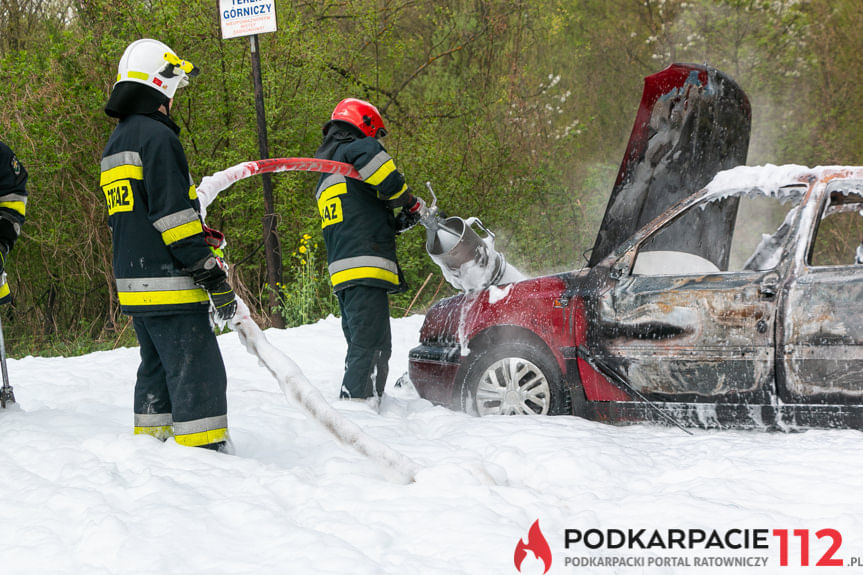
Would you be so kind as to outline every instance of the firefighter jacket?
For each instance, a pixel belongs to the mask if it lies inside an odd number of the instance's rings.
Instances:
[[[358,131],[339,122],[332,122],[327,125],[326,136],[315,157],[352,164],[362,177],[362,181],[335,174],[325,174],[320,178],[316,191],[317,206],[321,217],[323,234],[327,249],[328,268],[333,288],[336,292],[352,285],[365,285],[384,288],[393,293],[404,290],[404,286],[396,256],[396,233],[393,209],[404,205],[412,199],[403,175],[396,169],[393,160],[377,139],[359,135]]]
[[[148,115],[132,114],[121,119],[106,145],[101,162],[100,185],[107,204],[109,225],[113,234],[113,267],[121,310],[130,315],[207,311],[209,305],[208,294],[195,284],[187,271],[212,254],[205,240],[195,187],[189,173],[187,160],[178,136],[180,128],[166,115],[156,112]]]
[[[25,220],[26,208],[28,197],[26,186],[28,175],[27,171],[17,158],[12,150],[4,143],[0,141],[0,242],[5,266],[5,259],[15,243],[20,233],[21,227]],[[0,277],[0,304],[11,301],[10,289],[6,281],[6,276],[4,272]]]

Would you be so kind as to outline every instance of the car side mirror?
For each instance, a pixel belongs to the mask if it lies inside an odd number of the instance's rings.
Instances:
[[[611,279],[618,280],[623,276],[628,268],[627,262],[623,259],[616,262],[612,267],[609,273],[609,276]]]
[[[857,247],[856,252],[856,264],[863,264],[863,242],[861,242],[861,244]]]
[[[779,275],[772,273],[764,276],[759,286],[759,292],[763,298],[770,299],[775,297],[779,290]]]

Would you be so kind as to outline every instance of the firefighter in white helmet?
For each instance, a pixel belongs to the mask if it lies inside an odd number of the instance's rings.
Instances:
[[[129,45],[120,59],[117,76],[104,112],[119,119],[102,155],[100,185],[106,200],[109,224],[113,234],[113,267],[121,310],[132,317],[142,352],[134,394],[134,432],[164,439],[172,435],[179,444],[225,450],[228,446],[225,369],[208,314],[211,304],[218,320],[229,320],[236,311],[235,295],[227,280],[226,266],[200,217],[200,208],[184,151],[178,136],[181,130],[169,116],[175,92],[199,71],[160,41],[145,38]]]

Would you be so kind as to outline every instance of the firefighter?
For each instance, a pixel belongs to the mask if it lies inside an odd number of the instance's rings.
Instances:
[[[25,218],[28,195],[26,189],[28,175],[27,171],[11,149],[4,143],[0,141],[0,304],[11,302],[11,294],[6,279],[5,269],[8,256],[18,237]]]
[[[348,346],[340,398],[380,401],[387,378],[391,344],[388,294],[407,289],[396,256],[396,235],[415,225],[425,213],[425,202],[410,192],[403,176],[395,167],[393,160],[379,141],[387,133],[380,113],[373,104],[353,98],[340,101],[323,129],[323,141],[314,157],[352,164],[362,177],[362,181],[334,174],[322,176],[315,190],[327,252],[329,275],[341,309],[342,327]],[[396,218],[393,211],[402,208]]]
[[[227,321],[236,311],[235,295],[228,282],[225,263],[208,242],[208,234],[200,216],[200,206],[179,135],[180,129],[169,116],[175,92],[200,72],[194,65],[179,58],[168,46],[154,39],[141,39],[129,45],[120,59],[117,76],[104,112],[119,119],[102,155],[100,185],[107,203],[108,221],[113,237],[113,267],[121,311],[131,316],[140,346],[141,359],[134,392],[134,433],[151,435],[164,440],[172,435],[178,444],[228,451],[229,447],[226,396],[226,373],[208,312],[212,303],[216,320]]]

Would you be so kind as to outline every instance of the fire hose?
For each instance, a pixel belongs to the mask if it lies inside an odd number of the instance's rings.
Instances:
[[[230,322],[230,327],[235,331],[248,352],[258,358],[277,381],[284,395],[293,403],[299,406],[313,420],[317,422],[340,442],[382,466],[389,477],[396,481],[407,483],[413,482],[419,469],[417,465],[407,457],[363,432],[359,426],[343,416],[329,404],[317,388],[313,386],[296,363],[292,359],[270,343],[263,332],[251,317],[247,305],[238,298],[238,307],[236,315]]]
[[[238,298],[238,311],[229,323],[249,352],[257,358],[270,372],[277,381],[284,395],[293,403],[299,406],[313,420],[317,422],[340,442],[381,465],[393,479],[408,483],[413,482],[419,468],[413,461],[362,431],[360,427],[343,416],[331,406],[293,360],[269,342],[264,333],[251,317],[248,308],[244,302]],[[257,174],[290,171],[308,171],[339,174],[361,180],[358,172],[351,165],[334,161],[303,158],[279,158],[247,162],[239,164],[204,178],[197,189],[203,219],[206,213],[206,207],[225,189],[235,182]]]
[[[420,222],[426,229],[426,251],[440,268],[448,282],[458,290],[469,292],[500,283],[508,283],[522,280],[526,277],[513,266],[508,266],[503,255],[494,248],[494,235],[476,218],[444,217],[437,208],[437,197],[428,181],[426,185],[432,198],[420,218]],[[320,423],[340,441],[379,463],[409,481],[413,480],[418,467],[404,456],[373,440],[332,408],[309,382],[295,363],[268,342],[264,334],[249,316],[247,307],[242,303],[243,312],[230,325],[240,336],[248,351],[260,359],[278,381],[285,395],[304,409],[312,418]],[[336,174],[355,179],[363,179],[352,165],[336,161],[307,158],[278,158],[244,162],[204,178],[196,189],[201,206],[202,220],[206,215],[206,209],[219,193],[237,181],[259,174],[292,171],[305,171]],[[481,238],[472,227],[477,226],[486,236]]]
[[[494,234],[487,229],[478,218],[443,217],[438,213],[434,191],[428,181],[426,185],[433,198],[420,222],[427,230],[426,249],[430,256],[441,269],[448,282],[459,291],[475,291],[493,285],[523,280],[526,276],[513,266],[508,265],[503,255],[494,248]],[[259,174],[292,171],[302,171],[337,174],[347,177],[362,180],[361,176],[352,165],[337,161],[308,158],[276,158],[244,162],[203,178],[196,191],[201,205],[202,219],[206,217],[206,209],[219,193],[237,181]],[[485,233],[485,237],[480,237],[473,228],[475,226]]]
[[[272,158],[241,163],[203,178],[197,189],[198,198],[201,205],[202,220],[206,218],[206,208],[216,197],[219,193],[237,181],[259,174],[292,171],[301,171],[338,174],[355,179],[363,179],[352,165],[346,163],[329,160],[322,160],[311,158]]]

